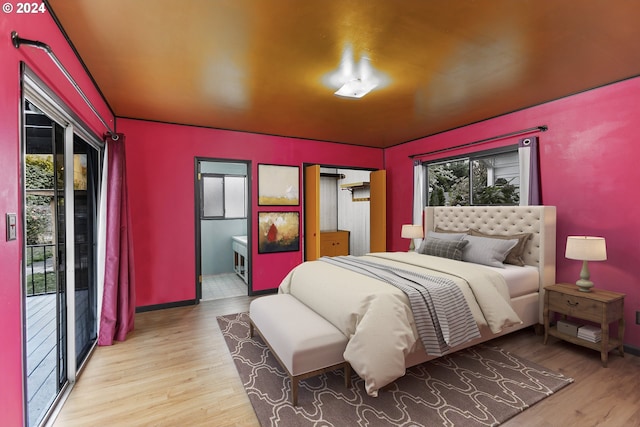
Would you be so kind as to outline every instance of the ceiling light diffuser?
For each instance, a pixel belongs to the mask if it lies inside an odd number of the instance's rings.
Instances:
[[[373,68],[369,58],[362,56],[356,65],[354,58],[353,49],[351,45],[346,45],[343,51],[340,63],[337,69],[323,76],[323,81],[326,86],[337,90],[333,94],[341,97],[360,98],[370,92],[374,89],[383,87],[388,84],[389,78],[383,73]]]
[[[334,94],[338,96],[356,98],[361,98],[375,88],[377,84],[370,81],[364,81],[360,79],[355,79],[347,82],[337,90]]]

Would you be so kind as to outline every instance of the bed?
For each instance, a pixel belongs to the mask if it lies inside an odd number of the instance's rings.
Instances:
[[[344,358],[364,380],[367,393],[375,397],[380,389],[403,375],[406,368],[529,326],[541,324],[544,286],[555,283],[556,207],[542,206],[489,207],[426,207],[424,213],[424,229],[429,234],[416,252],[389,252],[368,254],[353,261],[375,265],[379,267],[448,283],[447,295],[462,295],[469,308],[456,304],[452,313],[469,312],[478,331],[469,340],[453,339],[446,329],[445,338],[454,344],[438,351],[425,351],[428,344],[419,333],[410,298],[400,289],[361,271],[354,271],[334,263],[333,259],[323,259],[303,263],[292,270],[280,284],[279,292],[290,294],[330,322],[349,338]],[[478,251],[478,244],[521,245],[519,257],[522,265],[483,263],[461,261],[430,252],[434,243],[449,248],[457,247],[483,256],[491,250]],[[443,243],[455,239],[466,240],[468,244]]]

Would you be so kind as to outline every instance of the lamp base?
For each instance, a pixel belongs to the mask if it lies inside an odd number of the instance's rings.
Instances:
[[[409,248],[409,252],[414,252],[415,250],[415,244],[413,239],[411,239],[410,247]]]
[[[579,279],[576,283],[577,287],[578,285],[578,290],[582,292],[591,292],[591,287],[592,289],[594,285],[592,281],[583,279]]]
[[[588,264],[585,259],[583,262],[579,280],[576,283],[580,291],[585,292],[591,292],[591,288],[593,287],[593,283],[590,279],[590,274],[588,268]]]

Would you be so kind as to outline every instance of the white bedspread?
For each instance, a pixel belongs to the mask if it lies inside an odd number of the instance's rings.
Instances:
[[[349,339],[344,355],[345,359],[365,382],[366,389],[369,395],[376,396],[379,389],[405,374],[405,357],[420,344],[407,296],[400,290],[379,280],[323,262],[313,261],[303,263],[292,270],[281,283],[278,292],[291,294],[330,322],[345,334]],[[414,253],[394,252],[369,254],[365,257],[393,265],[401,264],[401,268],[418,271],[429,267],[429,274],[450,278],[460,287],[475,319],[479,325],[488,325],[495,334],[507,326],[522,323],[509,304],[509,294],[504,278],[498,273],[479,265]]]

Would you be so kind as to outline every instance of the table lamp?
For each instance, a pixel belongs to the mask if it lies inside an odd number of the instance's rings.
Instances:
[[[593,282],[590,279],[587,262],[590,261],[601,261],[607,259],[605,239],[601,237],[583,236],[568,236],[567,239],[565,257],[569,259],[579,260],[583,261],[580,277],[576,284],[581,292],[590,292],[593,286]]]
[[[415,246],[414,239],[423,237],[423,229],[421,225],[406,224],[402,226],[401,237],[411,239],[410,248],[409,246],[409,251],[415,251]]]

